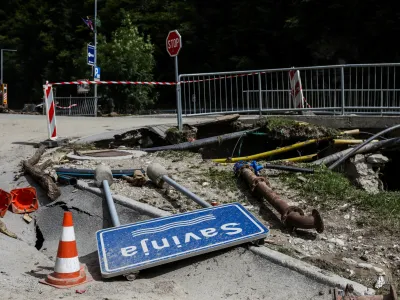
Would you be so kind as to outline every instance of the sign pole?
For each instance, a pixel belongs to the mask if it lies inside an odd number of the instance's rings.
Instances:
[[[182,131],[182,113],[181,106],[180,91],[181,87],[179,81],[178,61],[178,56],[176,56],[174,57],[175,63],[175,82],[177,83],[176,88],[176,92],[177,110],[177,123],[179,131]]]
[[[182,46],[181,36],[177,30],[169,31],[166,41],[166,49],[169,55],[174,58],[175,66],[175,72],[176,92],[177,114],[177,123],[179,131],[182,131],[182,116],[181,93],[181,88],[179,80],[178,61],[178,55]]]
[[[95,69],[97,66],[97,0],[95,0],[95,4],[94,21],[94,52],[94,61],[93,72],[94,80],[96,80],[95,77]],[[95,84],[94,89],[94,95],[96,106],[97,104],[97,84]]]

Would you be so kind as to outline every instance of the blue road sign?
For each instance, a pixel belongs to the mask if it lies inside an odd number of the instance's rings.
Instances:
[[[87,47],[87,64],[93,66],[95,65],[95,57],[96,53],[95,48],[93,45],[88,44]]]
[[[100,81],[100,67],[95,67],[94,74],[94,80],[96,81]]]
[[[268,229],[243,207],[238,203],[234,203],[175,215],[101,230],[96,233],[98,251],[102,276],[107,278],[129,273],[193,256],[264,238],[268,235]]]

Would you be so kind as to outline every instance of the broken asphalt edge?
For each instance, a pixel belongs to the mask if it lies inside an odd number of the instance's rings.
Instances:
[[[165,211],[144,203],[142,203],[127,197],[115,194],[112,194],[112,198],[113,198],[115,202],[121,205],[132,209],[143,214],[145,214],[151,217],[163,217],[172,215],[172,213]],[[99,188],[89,186],[85,181],[78,180],[76,187],[82,190],[86,190],[98,196],[103,197],[104,195],[103,191]]]
[[[334,287],[339,287],[344,290],[347,284],[353,285],[354,289],[354,293],[357,295],[367,295],[375,294],[375,290],[367,287],[361,284],[347,279],[338,275],[319,268],[310,264],[304,262],[292,257],[266,247],[262,247],[250,246],[249,250],[258,255],[270,261],[283,267],[288,268],[297,272],[307,277],[315,280],[321,283]]]

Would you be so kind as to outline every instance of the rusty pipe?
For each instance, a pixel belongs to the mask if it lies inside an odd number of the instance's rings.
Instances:
[[[291,228],[316,229],[318,233],[322,233],[324,229],[323,221],[318,211],[314,209],[311,215],[305,216],[304,212],[298,207],[288,205],[283,199],[270,188],[269,183],[264,177],[260,177],[255,175],[252,168],[248,165],[244,165],[240,168],[239,173],[248,184],[250,187],[252,192],[266,198],[269,203],[281,214],[281,220],[287,227]]]
[[[396,290],[392,284],[390,287],[390,291],[388,295],[369,295],[355,296],[353,293],[353,286],[348,284],[345,289],[344,294],[345,295],[340,295],[339,289],[335,288],[334,291],[333,296],[333,300],[397,300],[397,294]]]

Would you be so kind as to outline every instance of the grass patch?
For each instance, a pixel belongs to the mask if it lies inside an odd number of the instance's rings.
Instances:
[[[270,117],[266,118],[262,118],[257,122],[257,126],[261,127],[261,131],[262,129],[271,138],[281,140],[289,140],[293,141],[298,140],[314,139],[330,137],[335,137],[340,135],[339,131],[335,129],[309,124],[302,123],[294,120],[280,117]]]
[[[312,202],[319,204],[328,209],[334,208],[338,205],[346,203],[355,205],[367,212],[371,212],[375,218],[379,219],[386,225],[399,227],[400,221],[400,192],[394,191],[387,191],[376,194],[371,194],[356,188],[351,183],[343,174],[330,171],[325,167],[317,167],[314,174],[300,175],[308,180],[305,182],[299,180],[296,174],[283,174],[283,178],[289,186],[300,191],[301,196],[305,197]]]
[[[222,190],[226,190],[235,191],[237,190],[237,179],[232,171],[223,170],[219,170],[215,168],[211,168],[203,174],[210,180],[211,184],[218,188]]]

